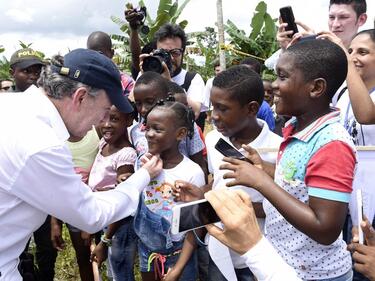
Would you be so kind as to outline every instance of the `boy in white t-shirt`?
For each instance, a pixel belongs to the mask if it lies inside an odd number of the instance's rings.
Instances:
[[[262,81],[260,77],[257,73],[245,66],[234,66],[222,72],[215,77],[210,97],[213,108],[211,117],[216,129],[208,133],[206,137],[206,144],[207,150],[209,171],[213,176],[212,189],[225,187],[226,181],[222,176],[227,172],[219,169],[222,162],[223,155],[215,149],[215,145],[220,138],[222,138],[242,152],[242,144],[249,144],[255,148],[273,148],[277,149],[282,139],[277,135],[270,131],[266,122],[256,117],[259,108],[264,96],[264,90]],[[252,274],[245,263],[240,257],[218,241],[214,237],[209,237],[209,250],[211,259],[214,263],[210,262],[209,269],[210,280],[253,280]],[[262,225],[264,214],[261,207],[263,196],[255,190],[245,187],[237,186],[233,188],[241,188],[251,196],[255,209]],[[263,153],[262,156],[266,158],[271,162],[276,162],[276,153]],[[182,183],[180,186],[183,189]]]

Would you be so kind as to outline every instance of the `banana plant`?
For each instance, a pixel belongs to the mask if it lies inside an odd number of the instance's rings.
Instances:
[[[234,62],[239,61],[247,55],[256,57],[258,60],[263,61],[268,58],[271,54],[277,50],[276,34],[277,30],[276,23],[276,19],[273,19],[267,12],[267,5],[264,1],[260,1],[256,7],[254,14],[251,21],[251,31],[248,36],[245,31],[238,28],[232,21],[228,20],[225,26],[225,32],[229,35],[231,47],[235,50],[229,50],[230,55],[234,58]]]

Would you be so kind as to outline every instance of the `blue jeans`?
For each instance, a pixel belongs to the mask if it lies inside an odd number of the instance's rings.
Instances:
[[[138,248],[140,272],[153,272],[156,260],[151,263],[150,270],[148,270],[148,262],[149,256],[154,252],[148,249],[146,245],[139,241]],[[193,253],[189,260],[185,266],[181,276],[180,275],[179,281],[196,281],[197,276],[196,263],[196,259]],[[179,253],[173,254],[174,253],[182,248],[183,240],[182,242],[177,243],[171,248],[169,253],[161,253],[167,257],[164,264],[164,273],[166,273],[169,268],[173,267],[176,263],[180,255]],[[160,269],[160,264],[158,264],[158,265]]]
[[[125,219],[124,218],[123,223],[115,233],[112,239],[112,245],[110,249],[109,260],[112,270],[113,277],[117,281],[135,281],[134,272],[134,265],[137,248],[137,244],[138,238],[134,232],[133,221],[133,217],[129,217]]]

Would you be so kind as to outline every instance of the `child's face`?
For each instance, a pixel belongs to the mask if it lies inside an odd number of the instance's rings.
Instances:
[[[112,106],[109,113],[109,119],[108,119],[100,124],[100,130],[103,137],[106,142],[110,144],[115,143],[120,140],[123,140],[124,137],[126,137],[127,127],[131,125],[132,119],[130,114],[126,114],[121,112],[114,106]]]
[[[233,98],[232,94],[227,92],[227,90],[216,87],[212,87],[210,98],[213,108],[211,117],[215,125],[217,130],[225,136],[230,137],[234,136],[246,128],[248,123],[249,114],[248,105],[241,105],[239,101]],[[256,112],[253,115],[254,118],[256,116]]]
[[[264,99],[271,107],[273,104],[273,99],[274,97],[272,87],[272,83],[269,81],[263,81],[264,91],[265,91],[264,95]]]
[[[156,107],[149,113],[147,117],[146,130],[146,138],[148,142],[148,151],[152,154],[161,154],[173,148],[177,148],[178,136],[178,128],[176,128],[174,120],[175,119],[175,115],[173,111],[169,109]]]
[[[167,95],[160,92],[157,88],[155,83],[152,83],[147,85],[145,84],[136,85],[134,89],[134,98],[137,110],[141,116],[143,118],[144,118],[148,111],[155,105],[157,101],[161,99],[166,98]]]
[[[274,98],[274,102],[276,106],[276,111],[278,115],[299,116],[305,112],[309,107],[309,90],[310,92],[309,85],[305,80],[302,71],[295,67],[293,55],[288,54],[282,54],[280,57],[276,67],[277,79],[272,83]]]
[[[366,34],[362,34],[355,37],[352,41],[348,50],[352,58],[358,72],[361,77],[365,82],[369,81],[373,81],[375,78],[375,43],[371,39],[370,35]]]

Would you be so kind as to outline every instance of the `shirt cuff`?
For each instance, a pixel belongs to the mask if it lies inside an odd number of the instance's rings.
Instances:
[[[297,276],[296,272],[283,260],[270,243],[264,236],[262,239],[246,253],[242,257],[246,263],[249,268],[253,273],[256,277],[258,281],[284,280],[295,281],[300,280]]]

